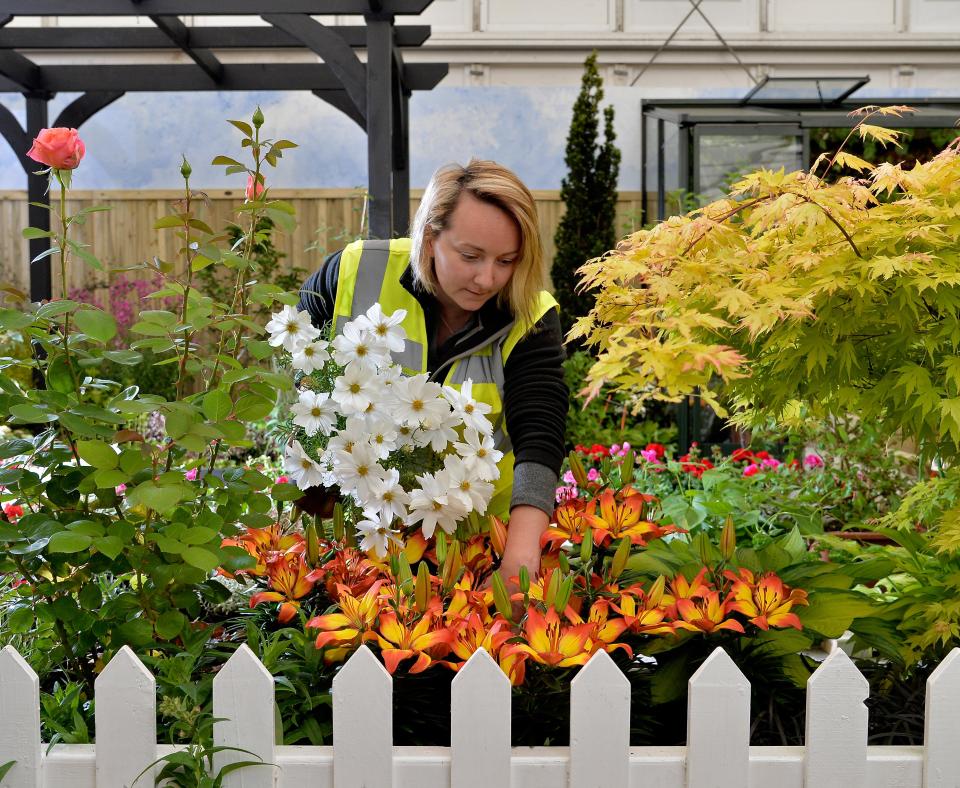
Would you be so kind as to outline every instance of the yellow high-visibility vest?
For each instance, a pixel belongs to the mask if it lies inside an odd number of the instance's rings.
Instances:
[[[415,297],[399,282],[409,263],[411,239],[402,239],[357,241],[348,245],[341,254],[331,335],[338,334],[344,324],[360,316],[374,303],[379,302],[386,315],[403,308],[407,314],[402,324],[407,336],[404,351],[392,356],[408,376],[427,372],[429,341],[423,309]],[[488,417],[493,425],[494,444],[504,455],[498,464],[500,475],[494,485],[494,494],[486,512],[505,519],[508,515],[513,484],[514,453],[507,430],[503,410],[504,367],[514,347],[532,326],[514,320],[478,345],[452,357],[435,374],[445,371],[443,384],[459,390],[465,381],[473,380],[472,397],[492,407]],[[538,321],[558,303],[548,292],[540,291],[534,311],[534,322]]]

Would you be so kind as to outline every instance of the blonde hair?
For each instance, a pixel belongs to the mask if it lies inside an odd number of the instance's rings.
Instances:
[[[498,295],[498,305],[507,308],[521,324],[532,326],[538,293],[546,288],[547,274],[535,203],[530,191],[511,170],[493,161],[473,159],[464,167],[458,164],[444,165],[435,172],[426,188],[411,226],[411,264],[415,279],[424,290],[436,296],[438,287],[432,259],[427,249],[427,243],[445,229],[462,193],[468,192],[478,199],[497,206],[514,219],[520,232],[521,246],[514,271],[507,285]]]

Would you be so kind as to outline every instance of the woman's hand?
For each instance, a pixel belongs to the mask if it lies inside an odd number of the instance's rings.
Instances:
[[[516,583],[511,580],[519,576],[520,566],[526,566],[532,582],[539,575],[541,552],[540,539],[549,522],[548,514],[537,508],[527,505],[518,505],[511,510],[506,542],[499,571],[509,591],[514,594],[518,589]]]

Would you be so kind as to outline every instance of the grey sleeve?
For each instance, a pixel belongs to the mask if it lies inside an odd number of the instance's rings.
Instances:
[[[552,516],[556,503],[556,490],[559,479],[558,474],[548,467],[539,463],[527,461],[514,466],[514,481],[510,506],[525,505],[534,506]]]

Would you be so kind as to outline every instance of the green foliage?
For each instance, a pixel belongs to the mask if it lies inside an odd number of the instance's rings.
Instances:
[[[916,441],[923,457],[955,458],[960,452],[960,259],[957,252],[960,228],[953,219],[960,197],[952,185],[960,172],[960,148],[955,144],[910,171],[891,163],[874,166],[841,150],[830,161],[819,160],[810,172],[757,171],[743,178],[730,195],[686,216],[672,218],[623,242],[615,255],[583,267],[585,285],[598,291],[596,305],[573,332],[599,348],[600,355],[589,376],[594,393],[607,381],[632,389],[642,398],[677,399],[696,390],[721,414],[729,407],[737,424],[750,425],[770,420],[788,424],[803,404],[814,418],[841,417],[850,412],[877,423],[887,436],[899,433]],[[875,114],[899,116],[905,107],[870,110],[852,133],[884,143],[896,142],[896,132],[865,122]],[[835,165],[867,176],[846,176],[831,184],[820,177]]]
[[[615,214],[619,168],[621,155],[614,143],[614,109],[608,105],[603,112],[604,127],[603,140],[599,139],[600,105],[603,99],[602,79],[597,70],[595,51],[585,61],[580,93],[574,105],[565,156],[567,175],[562,181],[560,197],[566,208],[555,233],[556,251],[551,272],[555,295],[560,306],[561,324],[566,333],[576,317],[585,313],[591,305],[592,299],[589,294],[577,292],[577,269],[587,261],[604,254],[613,247],[616,239]]]
[[[640,448],[650,442],[669,443],[676,438],[676,427],[672,425],[661,407],[654,403],[641,414],[633,413],[634,403],[630,395],[612,390],[586,402],[578,394],[586,384],[586,374],[594,359],[581,350],[571,354],[564,363],[564,377],[571,394],[566,423],[565,439],[568,451],[577,445],[592,445],[596,443],[607,445],[627,443]]]

